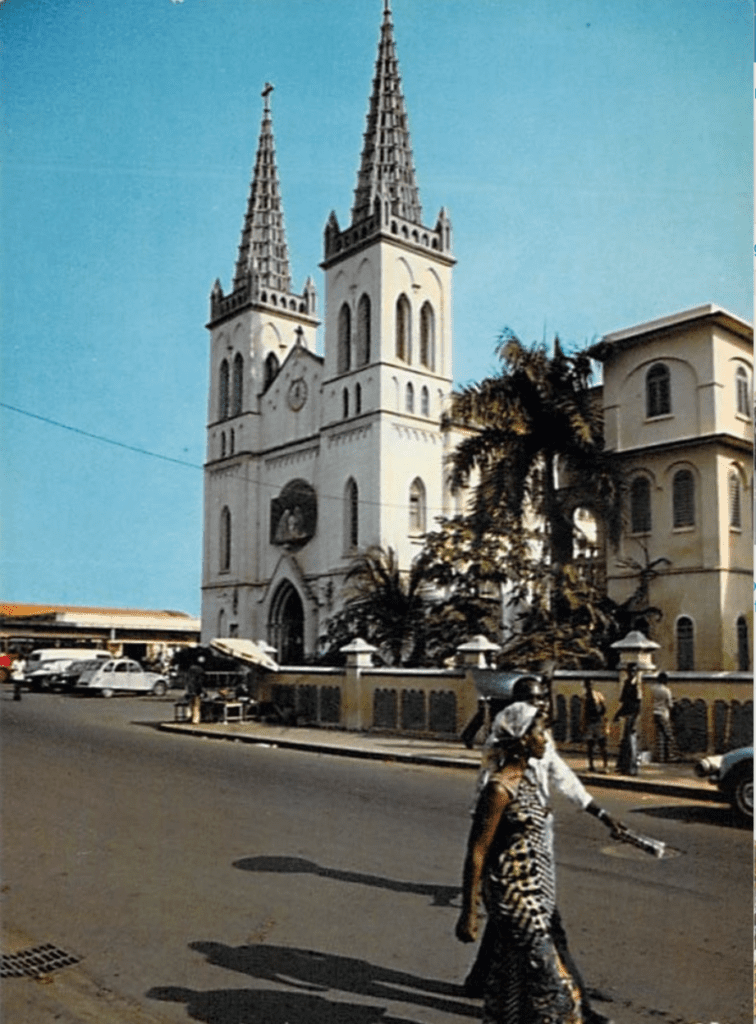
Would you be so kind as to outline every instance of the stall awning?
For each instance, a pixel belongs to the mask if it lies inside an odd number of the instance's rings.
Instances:
[[[211,640],[209,646],[222,655],[233,658],[246,664],[262,667],[270,671],[278,671],[279,666],[263,649],[252,641],[247,639],[232,637],[234,638],[218,638]]]

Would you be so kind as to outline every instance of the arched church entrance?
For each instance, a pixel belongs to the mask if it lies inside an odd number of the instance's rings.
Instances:
[[[302,665],[304,658],[304,611],[302,601],[295,587],[289,581],[283,581],[275,592],[271,605],[268,626],[268,641],[276,649],[278,663],[284,665]]]

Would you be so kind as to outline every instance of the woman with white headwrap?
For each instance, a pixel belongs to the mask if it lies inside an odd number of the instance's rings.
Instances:
[[[484,1024],[583,1024],[580,990],[556,947],[550,926],[555,906],[554,860],[548,819],[552,811],[540,800],[532,772],[526,773],[529,758],[542,758],[546,748],[545,720],[532,704],[516,702],[497,715],[495,732],[487,742],[478,800],[470,834],[463,876],[462,909],[456,928],[457,938],[466,943],[474,940],[477,933],[477,904],[480,887],[494,934],[484,993]]]

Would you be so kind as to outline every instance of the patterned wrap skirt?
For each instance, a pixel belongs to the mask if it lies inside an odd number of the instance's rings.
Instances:
[[[488,862],[483,889],[484,902],[495,933],[484,997],[484,1024],[582,1024],[579,990],[559,955],[551,931],[551,921],[555,908],[555,877],[549,818],[551,811],[540,803],[535,784],[527,773],[523,778],[514,797],[503,815]]]

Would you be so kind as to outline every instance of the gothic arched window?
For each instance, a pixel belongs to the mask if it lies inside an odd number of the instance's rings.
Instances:
[[[646,375],[646,416],[650,418],[671,413],[671,402],[670,373],[668,367],[660,362],[650,368]]]
[[[219,375],[218,416],[220,420],[224,420],[228,418],[229,414],[229,394],[230,372],[228,360],[223,359],[220,366]]]
[[[414,479],[410,486],[409,497],[409,532],[412,534],[417,534],[425,532],[426,525],[426,490],[422,481],[419,477]]]
[[[639,475],[632,482],[630,489],[630,505],[631,533],[648,533],[652,530],[651,509],[651,488],[649,479]]]
[[[411,362],[411,308],[406,295],[401,295],[397,301],[396,310],[396,357],[406,362]]]
[[[371,308],[370,297],[364,293],[359,300],[357,312],[356,366],[366,365],[370,361],[371,338]]]
[[[412,383],[407,383],[406,387],[405,408],[406,412],[410,413],[414,413],[414,389]]]
[[[348,418],[349,414],[349,392],[347,388],[344,388],[342,395],[342,414],[344,419]]]
[[[694,624],[692,619],[686,616],[681,616],[676,622],[676,658],[678,671],[693,671],[695,667],[694,636]]]
[[[358,415],[362,412],[362,391],[361,384],[357,383],[355,387],[355,414]]]
[[[435,370],[435,326],[433,309],[429,302],[425,302],[421,308],[420,317],[420,363],[431,370]]]
[[[748,373],[742,366],[737,368],[736,377],[736,405],[738,413],[750,418],[750,401],[748,379]]]
[[[423,386],[421,390],[421,415],[427,417],[430,415],[429,408],[429,392],[427,387]]]
[[[221,512],[220,523],[220,570],[223,572],[230,570],[231,562],[231,514],[228,507],[225,505]]]
[[[738,617],[736,625],[737,635],[738,667],[738,671],[749,671],[750,667],[750,650],[748,624],[744,615]]]
[[[741,504],[741,483],[739,475],[736,470],[731,470],[728,475],[728,493],[729,525],[731,529],[741,529],[742,525]]]
[[[272,352],[265,358],[264,371],[264,390],[267,390],[270,385],[278,374],[280,367],[279,361],[276,355]]]
[[[241,354],[237,353],[234,359],[233,368],[232,389],[231,416],[238,416],[242,413],[243,399],[244,360]]]
[[[350,369],[351,361],[351,313],[348,305],[344,303],[339,311],[338,322],[337,372],[345,372]]]
[[[673,480],[673,528],[687,527],[695,525],[695,486],[693,474],[690,470],[682,469],[675,473]]]
[[[350,551],[357,548],[359,540],[359,526],[358,509],[359,501],[357,484],[352,477],[346,483],[344,502],[344,533],[346,550]]]

